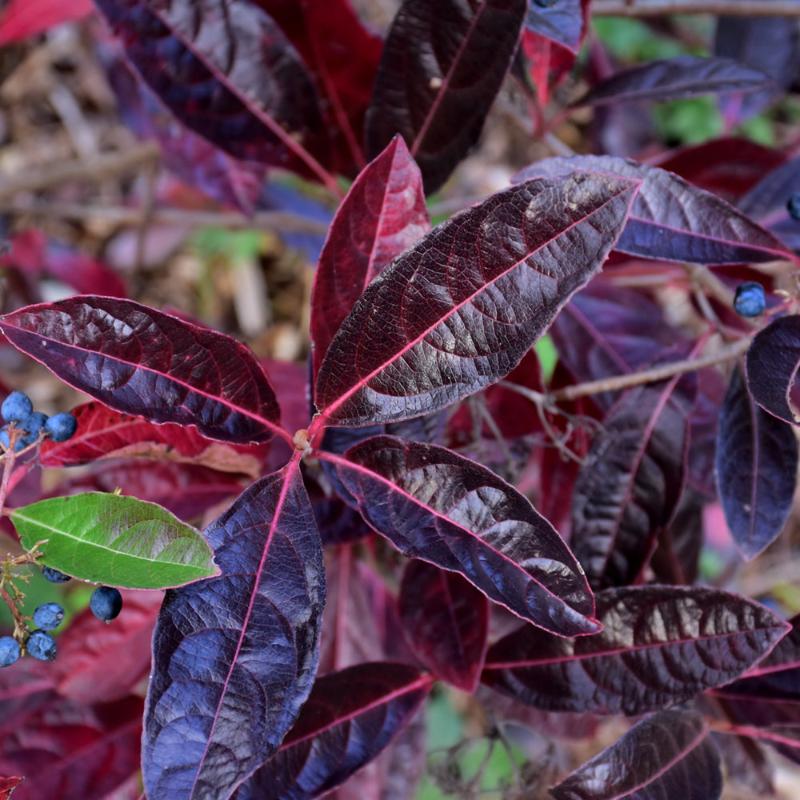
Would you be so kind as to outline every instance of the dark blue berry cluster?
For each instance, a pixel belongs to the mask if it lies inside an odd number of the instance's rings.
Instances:
[[[741,316],[749,318],[760,316],[765,311],[766,305],[766,298],[764,289],[759,283],[753,282],[746,282],[739,285],[736,290],[734,300],[734,309]]]
[[[30,398],[24,392],[14,391],[7,396],[0,407],[0,414],[5,424],[0,432],[0,444],[6,450],[11,447],[11,430],[19,432],[15,437],[14,450],[18,452],[33,444],[41,437],[48,437],[57,442],[64,442],[73,436],[77,428],[77,421],[72,414],[64,412],[49,417],[41,412],[35,412]]]

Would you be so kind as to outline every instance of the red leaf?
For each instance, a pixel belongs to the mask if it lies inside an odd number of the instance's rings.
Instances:
[[[358,665],[318,679],[294,726],[275,755],[238,791],[237,800],[288,800],[292,798],[317,798],[344,782],[351,775],[378,755],[410,720],[426,696],[433,682],[431,678],[412,666],[378,662]]]
[[[0,772],[22,774],[27,778],[14,793],[13,800],[41,800],[45,798],[79,798],[83,800],[103,800],[111,792],[124,783],[138,770],[141,727],[142,701],[140,697],[127,697],[114,703],[90,707],[78,706],[67,701],[46,710],[2,738],[0,745]]]
[[[438,677],[470,693],[477,687],[485,656],[488,635],[489,607],[487,598],[457,573],[447,572],[423,561],[413,560],[405,567],[398,600],[401,619],[405,632],[413,648],[424,664]]]
[[[569,640],[524,625],[490,647],[482,680],[491,687],[543,710],[636,715],[684,702],[704,690],[730,682],[764,657],[788,630],[787,625],[760,604],[729,593],[706,588],[651,585],[607,590],[597,594],[598,617],[605,627],[600,635]]]
[[[20,777],[0,777],[0,800],[10,800],[14,792],[15,788],[21,784],[24,778]]]
[[[526,7],[526,0],[479,0],[475,2],[460,0],[405,0],[394,20],[387,37],[366,123],[367,156],[375,158],[398,133],[404,137],[423,174],[426,192],[431,193],[441,186],[458,163],[478,139],[486,116],[508,70],[517,46]]]
[[[94,6],[91,0],[11,0],[6,7],[0,20],[0,47],[44,32],[54,26],[65,22],[78,20],[92,12]]]
[[[117,700],[130,694],[136,685],[147,673],[150,667],[150,640],[163,597],[162,592],[124,591],[124,612],[111,626],[100,620],[87,609],[74,620],[59,641],[58,658],[50,668],[60,694],[77,702],[89,704]]]
[[[606,176],[574,175],[569,178],[534,180],[500,193],[435,228],[418,245],[401,256],[363,294],[331,343],[317,378],[316,402],[325,419],[334,424],[359,426],[411,418],[440,409],[491,384],[511,371],[572,295],[598,271],[623,226],[639,184]]]
[[[96,402],[89,402],[72,410],[78,422],[78,432],[70,439],[64,442],[45,441],[40,448],[40,463],[47,467],[68,467],[91,463],[100,460],[136,457],[196,464],[224,472],[246,474],[255,479],[260,475],[265,453],[264,446],[229,445],[206,439],[193,428],[169,423],[157,425],[140,418],[118,413]]]
[[[276,432],[290,438],[278,425],[280,410],[272,388],[249,348],[229,337],[131,301],[91,296],[85,296],[47,304],[30,306],[0,317],[0,329],[14,346],[46,366],[63,381],[120,412],[142,416],[154,421],[196,426],[206,436],[231,442],[266,441]]]
[[[334,335],[368,284],[397,256],[412,246],[430,227],[420,173],[401,138],[396,136],[385,150],[359,174],[339,208],[330,228],[317,268],[312,300],[311,332],[314,352],[314,370],[316,374]]]
[[[565,637],[593,633],[600,629],[593,617],[594,603],[583,573],[571,552],[548,522],[537,513],[527,499],[487,469],[444,448],[407,442],[380,435],[349,449],[344,457],[319,454],[335,466],[339,477],[358,504],[358,509],[371,526],[395,545],[404,555],[420,558],[446,570],[461,573],[485,595],[527,621]]]

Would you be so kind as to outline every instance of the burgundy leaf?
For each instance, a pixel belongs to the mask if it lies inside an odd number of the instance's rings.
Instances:
[[[30,306],[0,317],[0,329],[12,345],[46,366],[63,381],[120,412],[142,416],[154,422],[170,422],[195,426],[206,436],[232,442],[267,441],[276,431],[289,438],[278,425],[280,410],[272,388],[249,348],[225,335],[131,301],[92,296],[86,296],[45,304]]]
[[[163,596],[161,592],[141,591],[124,591],[124,612],[112,626],[98,619],[87,608],[74,620],[59,641],[58,659],[50,668],[60,694],[75,701],[89,704],[121,699],[131,693],[138,682],[147,675],[150,665],[150,641]]]
[[[351,775],[378,755],[410,720],[425,698],[433,682],[431,678],[412,666],[379,662],[362,664],[319,678],[291,731],[287,735],[278,751],[237,793],[236,800],[310,800],[321,796],[342,783]]]
[[[754,400],[765,410],[776,417],[794,425],[800,424],[800,415],[794,406],[793,391],[800,365],[800,314],[776,318],[756,335],[746,355],[746,368],[747,386]]]
[[[41,800],[45,798],[79,798],[83,800],[101,800],[124,783],[138,770],[142,704],[141,698],[130,696],[114,703],[92,706],[77,706],[65,700],[58,706],[47,709],[3,737],[0,747],[0,773],[25,775],[26,780],[14,791],[13,800]]]
[[[735,91],[743,93],[774,87],[774,82],[770,76],[761,71],[725,58],[708,58],[684,55],[669,59],[652,61],[617,73],[597,84],[577,101],[575,105],[602,105],[615,103],[648,100],[660,101]]]
[[[687,486],[684,491],[681,500],[669,525],[660,536],[650,564],[658,582],[691,585],[697,580],[700,556],[703,545],[703,498]]]
[[[761,173],[762,179],[736,204],[741,211],[768,228],[790,247],[795,250],[800,249],[800,225],[788,213],[787,202],[796,191],[800,178],[800,158],[794,158],[781,165],[777,165],[765,175]]]
[[[663,798],[680,798],[684,800],[719,800],[723,786],[719,754],[708,736],[708,727],[699,713],[685,711],[662,711],[643,720],[628,731],[623,737],[579,768],[550,792],[558,800],[620,800],[624,797],[633,800],[656,800]]]
[[[78,431],[72,438],[63,442],[45,441],[40,448],[41,465],[48,467],[65,467],[82,465],[100,460],[139,457],[196,464],[224,472],[241,473],[257,478],[260,474],[264,453],[264,447],[225,444],[206,439],[193,428],[168,423],[157,425],[138,417],[121,414],[95,402],[89,402],[72,410],[78,422]]]
[[[354,164],[357,168],[365,165],[362,150],[364,121],[383,47],[381,38],[363,26],[348,0],[254,0],[275,19],[300,53],[311,72],[323,103],[322,109],[331,137],[337,168],[349,174]]]
[[[313,83],[302,60],[271,17],[252,3],[206,0],[97,0],[96,4],[126,48],[126,54],[151,89],[185,125],[237,158],[296,170],[330,183],[330,178],[308,150],[318,152],[320,135],[324,130]]]
[[[556,637],[529,626],[522,626],[490,647],[482,680],[488,685],[534,707],[554,711],[572,711],[635,715],[682,703],[703,690],[730,682],[766,655],[787,630],[787,625],[760,604],[726,592],[705,588],[650,585],[606,590],[597,595],[598,617],[605,627],[599,635],[571,640]]]
[[[659,534],[670,522],[681,496],[685,478],[686,451],[689,441],[689,416],[693,406],[696,388],[694,377],[690,375],[633,388],[627,391],[608,413],[581,468],[573,491],[571,540],[576,556],[584,567],[593,589],[633,583],[648,562]]]
[[[58,698],[55,692],[55,682],[48,665],[28,658],[14,663],[13,668],[6,668],[0,671],[0,744],[7,732],[21,728],[26,718],[52,703]]]
[[[395,137],[385,150],[360,173],[342,202],[332,223],[319,260],[312,299],[311,333],[314,353],[314,370],[316,374],[334,335],[368,284],[397,256],[412,246],[430,227],[420,173],[401,137]]]
[[[320,541],[295,458],[288,466],[252,485],[206,532],[222,576],[167,593],[153,639],[153,671],[148,694],[142,752],[144,782],[149,800],[173,800],[227,796],[273,754],[294,721],[311,688],[318,661],[319,634],[324,598],[324,573]]]
[[[447,572],[423,561],[411,560],[405,568],[398,598],[399,610],[405,633],[415,652],[426,666],[438,677],[470,693],[477,687],[482,669],[487,645],[489,614],[489,606],[485,596],[457,573]]]
[[[751,398],[739,369],[734,371],[720,416],[716,454],[716,475],[717,485],[727,524],[739,549],[748,560],[754,558],[779,536],[791,511],[798,464],[798,443],[792,426],[764,411]]]
[[[446,449],[432,445],[409,443],[390,437],[375,437],[349,450],[343,457],[321,454],[336,467],[339,477],[354,498],[364,518],[405,555],[420,558],[441,568],[462,574],[488,597],[524,619],[564,637],[597,632],[598,626],[592,616],[595,606],[582,570],[560,536],[521,494],[485,468]]]
[[[363,294],[331,343],[317,378],[316,404],[330,423],[359,426],[414,417],[444,407],[492,383],[510,372],[571,296],[600,268],[624,223],[638,184],[610,176],[575,175],[554,180],[536,179],[500,193],[435,228],[418,245],[399,258]]]
[[[4,46],[12,42],[19,41],[44,32],[54,26],[70,21],[78,20],[91,13],[93,6],[91,0],[12,0],[5,6],[0,23],[0,46]]]
[[[567,175],[576,170],[586,170],[617,175],[641,181],[641,188],[635,199],[625,228],[615,246],[616,250],[637,256],[674,261],[714,264],[730,264],[767,261],[793,257],[775,237],[723,200],[662,169],[608,156],[579,156],[568,158],[550,158],[531,165],[517,175],[514,181],[524,181],[539,175],[550,176]]]
[[[537,2],[533,1],[529,5],[525,20],[526,29],[567,48],[574,53],[578,52],[584,31],[587,0],[560,0],[554,3]]]
[[[431,193],[440,187],[479,137],[485,118],[511,64],[523,23],[526,5],[524,0],[405,0],[394,20],[386,40],[371,104],[366,117],[366,145],[368,157],[376,157],[398,132],[404,137],[423,174],[426,192]]]
[[[24,778],[20,777],[0,777],[0,800],[10,800],[16,788],[23,782]]]

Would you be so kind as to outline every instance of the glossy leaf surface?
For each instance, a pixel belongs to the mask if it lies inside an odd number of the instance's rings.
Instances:
[[[237,793],[236,800],[310,800],[321,796],[342,783],[351,775],[379,754],[409,721],[427,695],[433,680],[413,666],[379,662],[362,664],[319,678],[297,720],[278,751]]]
[[[719,420],[716,460],[716,481],[726,520],[735,541],[746,558],[753,558],[779,536],[790,513],[795,489],[798,460],[798,444],[792,427],[759,407],[750,396],[739,369],[733,373]]]
[[[508,70],[516,47],[526,8],[526,0],[405,0],[397,14],[388,33],[366,123],[367,156],[376,157],[397,133],[404,137],[423,174],[426,192],[431,193],[440,187],[479,137],[486,116]]]
[[[636,715],[685,702],[703,690],[730,682],[766,655],[787,630],[786,624],[755,602],[722,591],[696,587],[650,586],[610,589],[597,594],[598,617],[605,627],[601,634],[572,640],[562,639],[530,627],[521,627],[490,647],[482,680],[488,685],[538,709]]]
[[[145,0],[97,0],[96,4],[126,48],[127,55],[151,89],[185,125],[237,158],[298,170],[306,174],[316,171],[307,150],[313,136],[323,130],[316,92],[304,63],[273,20],[254,4],[221,0]]]
[[[153,638],[153,669],[147,702],[142,753],[144,782],[149,800],[175,800],[227,796],[273,754],[293,723],[311,688],[318,658],[319,634],[324,596],[324,574],[320,540],[295,460],[285,468],[255,483],[205,532],[223,575],[167,594]]]
[[[792,393],[800,364],[800,315],[790,315],[776,319],[756,335],[746,355],[746,372],[748,388],[752,396],[761,407],[777,418],[793,424],[800,424],[800,416],[794,406]]]
[[[572,546],[593,587],[598,588],[633,583],[647,563],[659,533],[665,529],[675,511],[683,489],[690,414],[694,403],[695,385],[691,376],[680,381],[678,377],[664,382],[634,387],[625,393],[604,419],[578,475],[573,494],[572,509]]]
[[[409,443],[390,437],[376,437],[348,450],[344,458],[329,456],[365,519],[407,556],[420,558],[448,571],[459,572],[488,597],[524,619],[564,636],[592,633],[599,629],[592,617],[595,605],[582,570],[560,536],[521,494],[485,468],[442,447]]]
[[[66,467],[83,465],[100,460],[137,457],[202,465],[222,472],[241,473],[258,478],[265,449],[258,446],[235,446],[206,439],[193,428],[168,423],[157,425],[141,418],[119,413],[96,402],[89,402],[71,410],[78,422],[78,430],[73,437],[63,442],[44,441],[40,449],[41,464],[48,467]]]
[[[444,407],[488,385],[510,372],[574,292],[586,283],[600,267],[621,230],[638,184],[612,177],[578,174],[565,178],[532,180],[500,193],[435,228],[420,243],[400,257],[367,289],[334,338],[317,377],[316,405],[331,423],[360,426],[418,416]]]
[[[413,560],[408,563],[403,574],[398,601],[400,616],[405,634],[415,652],[426,666],[437,676],[468,692],[473,692],[478,684],[486,652],[489,617],[489,606],[485,596],[457,573],[447,572],[423,561]]]
[[[87,296],[28,307],[0,317],[0,329],[14,346],[44,364],[62,380],[120,412],[142,416],[154,422],[171,422],[195,426],[206,436],[233,442],[266,441],[277,428],[279,409],[272,387],[249,349],[229,337],[130,301],[91,296]]]
[[[38,542],[44,564],[83,580],[120,587],[157,589],[178,586],[218,574],[209,546],[198,531],[179,520],[160,506],[117,494],[88,492],[65,497],[55,497],[13,510],[11,518],[25,548],[31,551]]]
[[[641,800],[661,800],[665,798],[681,798],[685,800],[718,800],[722,792],[722,777],[719,754],[708,736],[709,729],[700,714],[686,711],[663,711],[645,719],[633,727],[616,742],[579,768],[550,792],[556,800],[620,800],[626,798]]]
[[[578,156],[570,158],[552,158],[532,164],[517,175],[516,180],[523,181],[538,175],[566,175],[575,170],[591,170],[623,176],[642,182],[624,230],[615,246],[616,250],[641,257],[675,261],[713,264],[758,262],[790,257],[786,249],[774,236],[723,200],[690,184],[682,178],[658,168],[608,156]]]
[[[360,173],[342,202],[332,223],[318,263],[312,300],[311,332],[314,350],[314,365],[317,372],[332,338],[368,284],[397,256],[412,246],[430,227],[420,173],[401,137],[395,137],[383,152]]]
[[[662,101],[723,92],[747,92],[761,90],[774,85],[772,78],[759,70],[725,58],[706,58],[694,56],[679,56],[674,58],[654,61],[619,72],[596,85],[585,95],[577,101],[576,105],[603,105],[613,103],[649,100]]]

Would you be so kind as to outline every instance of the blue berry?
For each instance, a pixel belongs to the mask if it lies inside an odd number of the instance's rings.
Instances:
[[[5,421],[9,423],[13,422],[22,423],[30,416],[33,411],[32,403],[28,396],[22,392],[18,391],[14,391],[7,396],[0,407],[0,413]]]
[[[48,420],[48,416],[41,412],[33,412],[21,425],[27,434],[26,439],[35,440],[45,426]]]
[[[62,442],[71,438],[77,430],[77,419],[70,413],[63,412],[54,415],[47,420],[44,427],[46,432],[54,442]]]
[[[56,658],[57,650],[56,643],[52,636],[41,630],[35,630],[29,636],[26,643],[26,649],[28,654],[36,660],[45,661],[52,661]]]
[[[38,606],[35,610],[33,616],[34,624],[39,628],[46,631],[53,630],[58,627],[63,620],[64,616],[64,609],[57,603],[51,602]]]
[[[42,570],[42,574],[45,579],[53,583],[64,583],[70,581],[71,577],[53,568],[45,566]]]
[[[93,614],[99,619],[105,621],[110,621],[116,618],[121,611],[123,603],[122,597],[120,593],[117,589],[105,586],[101,586],[94,591],[90,599],[90,608]]]
[[[794,221],[800,221],[800,192],[794,192],[789,198],[787,202],[787,211]]]
[[[740,316],[747,317],[756,317],[763,313],[766,307],[766,301],[764,289],[760,284],[753,282],[747,282],[739,285],[736,290],[734,301],[734,309]]]
[[[10,636],[4,636],[0,638],[0,668],[9,666],[15,663],[20,657],[21,652],[20,647],[16,640]]]

